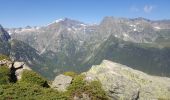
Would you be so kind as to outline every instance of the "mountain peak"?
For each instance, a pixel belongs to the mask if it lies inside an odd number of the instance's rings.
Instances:
[[[79,21],[68,18],[60,18],[62,19],[58,19],[51,23],[46,26],[60,24],[65,26],[69,26],[67,27],[71,26],[75,26],[80,25],[85,23]]]
[[[56,22],[54,23],[57,23],[65,20],[63,19],[58,19],[54,21]]]

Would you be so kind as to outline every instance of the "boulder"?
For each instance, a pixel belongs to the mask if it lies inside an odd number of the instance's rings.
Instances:
[[[20,80],[21,79],[23,70],[31,70],[31,68],[23,62],[19,62],[18,61],[14,62],[14,68],[16,69],[15,74],[17,78],[17,80]]]
[[[105,60],[99,65],[92,66],[92,67],[88,72],[84,73],[86,76],[86,78],[85,78],[87,81],[98,80],[102,83],[103,88],[107,93],[108,97],[112,98],[110,99],[113,100],[149,100],[166,99],[166,100],[170,99],[170,78],[164,77],[152,76],[137,70],[135,70],[127,66],[113,62]]]
[[[63,91],[63,92],[67,90],[67,87],[71,84],[72,78],[73,77],[67,76],[61,74],[57,76],[56,76],[54,81],[52,83],[51,87],[58,90],[59,91]]]

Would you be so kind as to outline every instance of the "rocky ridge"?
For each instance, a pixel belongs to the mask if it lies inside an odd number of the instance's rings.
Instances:
[[[104,89],[107,93],[109,97],[113,100],[121,100],[119,99],[128,100],[154,100],[163,99],[167,100],[170,99],[170,78],[164,77],[152,76],[137,70],[135,70],[124,65],[123,65],[113,62],[105,60],[99,65],[92,66],[92,67],[89,71],[84,73],[86,76],[86,80],[89,81],[94,80],[98,80],[101,82]]]

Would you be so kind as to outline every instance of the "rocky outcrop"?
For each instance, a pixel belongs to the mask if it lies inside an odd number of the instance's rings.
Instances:
[[[17,80],[20,80],[21,79],[23,70],[31,70],[31,68],[23,62],[19,62],[17,61],[12,64],[14,65],[11,64],[10,68],[12,72],[12,69],[13,69],[16,76]],[[14,68],[12,68],[12,67],[13,67]]]
[[[148,100],[167,99],[165,100],[170,99],[170,78],[154,76],[152,76],[137,70],[135,70],[124,65],[123,65],[113,62],[105,60],[99,65],[93,66],[92,67],[88,72],[84,73],[86,75],[86,79],[87,81],[96,80],[96,79],[100,81],[102,84],[103,88],[107,93],[109,97],[113,100]]]
[[[66,91],[67,87],[71,84],[72,78],[73,77],[62,75],[63,74],[56,76],[54,81],[53,82],[51,87],[58,90],[59,91]]]

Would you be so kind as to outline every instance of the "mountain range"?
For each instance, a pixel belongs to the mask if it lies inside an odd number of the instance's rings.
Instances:
[[[105,17],[100,24],[88,24],[75,20],[67,18],[57,20],[47,25],[40,27],[32,27],[28,26],[24,28],[5,28],[0,27],[0,53],[8,55],[15,60],[19,60],[27,62],[32,68],[46,77],[50,79],[62,72],[67,71],[73,71],[80,72],[87,71],[91,66],[95,64],[99,64],[105,59],[109,60],[126,65],[153,75],[170,76],[169,71],[170,73],[170,20],[160,20],[156,21],[150,20],[143,18],[135,18],[133,19],[125,18]]]

